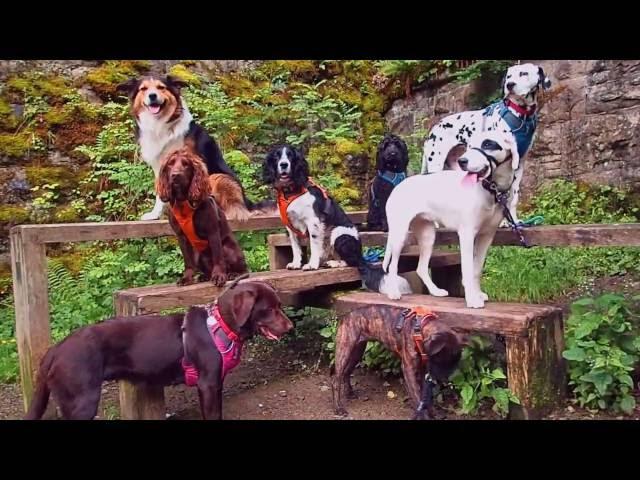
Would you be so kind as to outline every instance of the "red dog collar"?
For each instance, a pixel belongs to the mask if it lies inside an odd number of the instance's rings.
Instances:
[[[532,106],[530,110],[517,104],[509,99],[508,98],[505,102],[506,106],[513,109],[514,110],[519,114],[522,116],[529,116],[534,114],[536,109],[535,105]]]

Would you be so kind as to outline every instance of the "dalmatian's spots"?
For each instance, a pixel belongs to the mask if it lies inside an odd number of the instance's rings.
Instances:
[[[461,116],[462,115],[458,115],[456,118],[456,120],[460,120]]]
[[[442,128],[445,129],[453,128],[453,124],[452,124],[448,122],[442,125]]]

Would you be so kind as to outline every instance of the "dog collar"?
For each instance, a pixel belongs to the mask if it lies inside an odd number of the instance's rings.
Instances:
[[[534,115],[536,110],[536,105],[531,106],[529,109],[517,104],[510,99],[506,99],[504,103],[506,107],[510,108],[517,112],[520,116],[526,117]]]

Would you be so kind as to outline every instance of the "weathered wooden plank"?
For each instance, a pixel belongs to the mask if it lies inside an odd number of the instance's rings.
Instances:
[[[506,337],[506,345],[508,386],[520,401],[520,405],[510,404],[510,419],[539,419],[552,410],[562,404],[565,397],[567,381],[566,376],[566,366],[562,354],[564,347],[562,312],[558,311],[545,318],[541,318],[532,323],[530,329],[528,337]]]
[[[189,306],[194,304],[210,302],[217,296],[221,289],[208,282],[204,282],[184,287],[179,287],[174,284],[149,286],[124,290],[114,293],[115,302],[124,302],[135,306],[136,311],[143,313],[149,313],[158,312],[165,309]],[[344,267],[331,269],[325,268],[314,271],[302,271],[280,270],[251,274],[250,278],[242,281],[265,281],[279,291],[296,292],[326,286],[331,286],[335,289],[339,289],[352,282],[359,282],[361,278],[356,268],[350,267]],[[459,261],[457,252],[436,252],[432,258],[432,265],[449,265]],[[404,267],[411,268],[412,264],[410,263]],[[412,267],[415,268],[415,258]]]
[[[16,338],[19,358],[21,382],[25,412],[31,403],[39,363],[49,347],[51,338],[49,320],[47,267],[45,245],[36,243],[24,238],[21,231],[12,231],[10,235],[11,265],[12,271],[16,321]]]
[[[524,235],[529,244],[533,246],[551,246],[555,247],[564,246],[626,246],[631,247],[640,246],[640,223],[623,224],[567,225],[529,227],[524,229]],[[520,245],[517,236],[508,228],[499,228],[496,233],[493,245]],[[386,245],[387,234],[383,232],[361,232],[360,236],[364,246]],[[437,229],[435,245],[458,245],[458,237],[456,232],[448,229]],[[277,247],[290,246],[288,238],[285,234],[273,234],[268,236],[268,244]],[[416,239],[410,232],[407,239],[407,246],[416,245]],[[306,239],[301,243],[306,246]]]
[[[13,227],[11,231],[21,231],[22,235],[37,243],[49,243],[72,242],[107,240],[150,237],[172,236],[173,232],[166,220],[157,221],[105,222],[99,223],[80,223],[37,225],[22,225]],[[251,231],[268,230],[282,228],[282,223],[279,216],[268,215],[252,217],[245,222],[229,221],[231,228],[235,231]],[[355,211],[346,213],[355,224],[362,224],[366,219],[366,211]]]
[[[164,388],[160,386],[154,386],[141,383],[134,383],[126,381],[119,381],[119,390],[120,415],[122,420],[164,420],[166,414],[164,394]],[[136,306],[130,302],[126,302],[114,295],[116,315],[125,316],[133,316],[138,314]]]
[[[399,301],[389,300],[385,295],[369,292],[358,292],[339,296],[334,305],[339,314],[343,314],[356,308],[373,305],[392,305],[406,308],[420,305],[428,307],[438,315],[440,319],[448,323],[454,328],[468,331],[498,334],[517,337],[526,337],[532,322],[554,315],[560,310],[555,307],[542,305],[488,302],[483,309],[467,309],[464,299],[448,297],[434,297],[426,295],[405,295]]]

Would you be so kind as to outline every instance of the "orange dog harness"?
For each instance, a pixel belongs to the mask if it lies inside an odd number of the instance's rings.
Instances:
[[[277,202],[281,220],[286,227],[287,227],[299,237],[304,238],[308,236],[308,232],[302,232],[294,228],[288,217],[287,210],[291,203],[298,198],[308,192],[308,190],[304,185],[299,192],[292,194],[288,197],[287,197],[282,189],[277,189]],[[322,191],[325,199],[329,198],[328,194],[325,189],[316,184],[310,177],[308,180],[308,184],[317,188]]]
[[[190,205],[189,201],[184,201],[170,207],[174,217],[180,226],[181,230],[187,238],[190,244],[199,252],[204,251],[208,246],[208,240],[204,240],[198,237],[195,231],[194,218],[195,209]]]
[[[438,317],[431,311],[425,307],[421,306],[417,306],[403,310],[401,318],[401,323],[399,323],[400,328],[405,319],[409,320],[413,320],[413,325],[412,338],[414,342],[415,351],[420,355],[422,366],[426,365],[428,361],[428,357],[424,349],[423,343],[425,339],[422,334],[422,328],[425,323]]]

